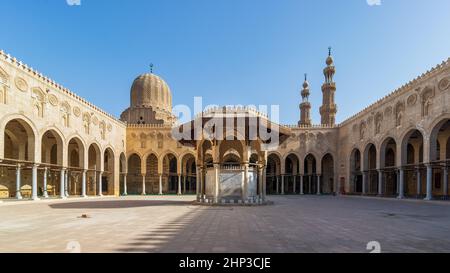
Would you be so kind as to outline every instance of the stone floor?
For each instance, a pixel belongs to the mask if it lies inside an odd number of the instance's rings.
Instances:
[[[416,201],[354,197],[302,196],[270,197],[276,204],[272,206],[254,207],[207,207],[190,205],[194,196],[177,197],[173,196],[160,197],[144,197],[110,198],[62,201],[58,200],[31,202],[5,202],[0,205],[0,252],[68,252],[72,251],[91,252],[261,252],[366,252],[367,242],[378,241],[383,252],[450,252],[450,203]],[[81,214],[87,214],[89,218],[81,218]]]

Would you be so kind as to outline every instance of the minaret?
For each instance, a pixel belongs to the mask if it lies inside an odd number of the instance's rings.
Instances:
[[[337,107],[335,103],[334,96],[335,98],[336,85],[333,79],[335,73],[335,69],[333,57],[331,55],[331,46],[329,49],[329,55],[326,61],[327,66],[324,70],[325,82],[322,87],[323,97],[323,104],[320,109],[321,119],[321,124],[331,126],[335,125],[335,119],[337,111]]]
[[[301,114],[300,116],[300,120],[298,123],[299,126],[311,126],[311,117],[310,115],[311,105],[309,101],[310,90],[309,89],[309,84],[307,80],[307,74],[305,74],[305,80],[303,84],[303,89],[301,93],[302,98],[302,102],[300,105],[300,110]]]

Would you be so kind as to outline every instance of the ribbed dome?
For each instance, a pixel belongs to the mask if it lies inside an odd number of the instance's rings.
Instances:
[[[169,87],[165,81],[158,76],[153,74],[143,74],[134,80],[131,90],[131,107],[152,107],[154,111],[158,109],[163,110],[170,112],[172,111],[172,95]]]

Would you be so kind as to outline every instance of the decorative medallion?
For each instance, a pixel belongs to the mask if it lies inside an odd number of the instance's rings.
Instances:
[[[417,100],[417,96],[418,95],[414,94],[410,96],[409,96],[407,100],[407,105],[410,106],[414,106],[416,104]]]
[[[390,117],[392,114],[393,110],[391,106],[390,106],[386,108],[384,112],[384,113],[386,117]]]
[[[81,111],[79,107],[74,107],[73,110],[73,114],[77,117],[79,117],[81,115]]]
[[[28,89],[28,85],[26,81],[22,78],[20,77],[16,77],[15,80],[15,84],[18,89],[19,90],[23,92],[26,92]]]
[[[442,79],[439,83],[438,88],[442,91],[449,89],[450,85],[450,77],[449,77]]]
[[[53,106],[57,106],[58,104],[58,99],[55,95],[51,94],[48,97],[48,99],[49,103]]]
[[[94,116],[92,119],[93,124],[96,126],[97,126],[99,121],[97,117]]]
[[[108,132],[111,132],[112,130],[112,125],[110,124],[108,124],[107,128]]]

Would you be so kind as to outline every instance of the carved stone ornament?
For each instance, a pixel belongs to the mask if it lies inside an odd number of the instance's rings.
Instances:
[[[417,100],[417,96],[418,95],[414,94],[410,96],[409,96],[407,100],[407,105],[410,106],[414,106],[416,104]]]
[[[26,81],[22,78],[20,77],[16,77],[15,82],[15,84],[18,90],[24,92],[26,92],[28,89],[28,85]]]
[[[58,99],[55,95],[51,94],[48,97],[48,99],[49,103],[53,106],[57,106],[58,104]]]
[[[448,77],[443,79],[439,82],[438,87],[441,91],[445,91],[445,90],[449,89],[450,85],[450,77]]]
[[[81,111],[79,107],[74,107],[73,110],[73,114],[77,117],[79,117],[81,115]]]
[[[94,116],[92,119],[93,124],[96,126],[97,126],[99,122],[98,118]]]

